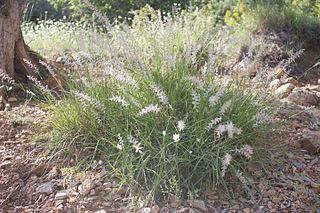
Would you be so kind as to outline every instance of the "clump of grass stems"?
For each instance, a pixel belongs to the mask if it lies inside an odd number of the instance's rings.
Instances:
[[[49,106],[54,114],[50,121],[52,146],[71,158],[76,153],[88,160],[102,159],[107,168],[124,183],[135,189],[148,190],[154,198],[164,198],[168,196],[187,197],[209,188],[230,190],[230,182],[237,180],[245,183],[246,178],[243,174],[247,165],[257,160],[272,126],[268,117],[272,116],[274,105],[245,87],[239,79],[230,77],[228,83],[220,79],[216,69],[223,49],[222,34],[218,30],[208,27],[209,19],[192,15],[179,15],[163,17],[159,11],[157,18],[150,20],[140,19],[136,27],[115,26],[106,38],[113,49],[104,50],[104,62],[95,67],[83,66],[85,75],[69,82],[69,89],[61,96],[61,100]]]
[[[148,76],[141,73],[135,75],[139,80],[134,87],[110,77],[103,83],[85,89],[81,91],[72,91],[64,98],[64,104],[53,107],[55,116],[51,123],[53,130],[57,136],[56,146],[66,145],[65,149],[85,150],[87,156],[91,159],[101,159],[107,163],[107,167],[125,183],[135,187],[146,189],[153,193],[158,193],[163,189],[177,189],[171,185],[172,181],[179,186],[179,191],[169,191],[177,196],[187,195],[185,193],[208,188],[225,186],[231,176],[235,176],[237,171],[244,171],[246,166],[254,156],[255,151],[260,149],[270,128],[269,124],[264,122],[261,118],[255,119],[255,115],[264,110],[270,113],[268,103],[263,101],[232,86],[212,85],[210,77],[201,77],[203,84],[201,88],[184,78],[194,72],[182,63],[173,68],[166,67],[163,73],[157,70],[151,71]],[[243,155],[240,151],[245,147],[252,147],[254,153]],[[161,93],[153,91],[155,83],[161,89]],[[225,162],[225,155],[231,155],[232,162]],[[209,101],[211,97],[216,100],[211,106]],[[224,91],[222,95],[217,96],[222,87]],[[196,92],[198,98],[193,98]]]

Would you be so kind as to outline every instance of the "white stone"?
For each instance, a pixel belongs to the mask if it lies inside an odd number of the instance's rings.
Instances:
[[[67,191],[65,190],[60,190],[62,191],[58,191],[55,196],[55,200],[63,200],[67,198]]]
[[[279,98],[283,98],[288,96],[295,87],[292,83],[288,83],[286,84],[285,84],[276,89],[275,95]]]
[[[281,86],[282,84],[282,82],[278,79],[274,79],[276,80],[271,81],[269,85],[269,89],[274,90]]]
[[[107,211],[105,210],[100,210],[98,211],[94,212],[96,213],[107,213]]]
[[[36,192],[37,192],[41,194],[45,194],[49,195],[49,194],[53,193],[54,190],[53,187],[54,186],[52,182],[50,181],[51,182],[47,182],[40,185],[36,188]]]
[[[7,160],[3,161],[0,165],[0,169],[5,169],[7,167],[12,165],[12,162],[10,160]]]
[[[310,153],[312,154],[316,154],[319,153],[320,149],[320,131],[305,131],[303,135],[302,134],[302,138],[299,142],[301,147],[302,148],[306,150]]]
[[[300,85],[299,84],[298,80],[294,79],[296,78],[290,77],[286,79],[285,79],[284,83],[291,83],[296,86]]]
[[[300,105],[309,106],[315,106],[320,105],[320,99],[317,95],[316,93],[306,90],[308,89],[302,88],[297,88],[292,91],[292,92],[288,97],[287,99],[292,102]]]
[[[92,180],[88,179],[87,179],[80,185],[79,185],[78,189],[80,194],[84,196],[89,194],[92,189],[94,188],[94,184]]]
[[[189,203],[192,208],[198,209],[204,212],[207,212],[208,210],[208,209],[204,201],[200,200],[190,200]]]
[[[153,206],[151,209],[151,213],[158,213],[160,210],[159,206],[157,205]]]
[[[143,208],[141,211],[141,213],[151,213],[151,208]]]
[[[8,100],[8,102],[17,102],[19,100],[15,97],[9,97]]]

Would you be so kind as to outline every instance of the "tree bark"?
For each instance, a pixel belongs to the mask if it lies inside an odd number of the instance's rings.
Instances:
[[[21,19],[22,11],[24,6],[24,2],[20,0],[1,0],[0,3],[0,69],[0,73],[9,77],[17,81],[23,82],[27,82],[27,75],[35,76],[35,71],[25,62],[28,61],[35,66],[39,65],[30,54],[30,52],[24,42],[21,29],[21,24],[20,17]]]
[[[46,66],[42,65],[39,61],[40,57],[30,50],[24,41],[21,29],[21,17],[25,4],[25,0],[0,0],[0,86],[3,84],[11,84],[12,82],[25,83],[33,82],[28,80],[28,76],[35,77],[32,79],[37,79],[52,89],[58,89],[56,88],[62,84],[58,84],[56,77],[53,78]],[[0,111],[2,107],[0,102]],[[6,97],[2,97],[3,100]]]

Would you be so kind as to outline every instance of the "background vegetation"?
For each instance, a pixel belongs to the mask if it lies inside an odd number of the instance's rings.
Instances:
[[[309,14],[316,17],[320,17],[320,11],[319,0],[269,0],[271,1],[263,0],[228,0],[224,1],[218,0],[164,0],[166,1],[148,0],[139,1],[127,0],[114,1],[106,0],[92,0],[91,3],[102,13],[109,17],[110,21],[118,18],[123,19],[126,17],[133,17],[133,11],[143,8],[147,4],[155,9],[159,9],[163,12],[172,12],[172,6],[177,3],[181,9],[186,9],[189,7],[195,7],[206,8],[217,15],[222,20],[227,11],[231,11],[226,15],[238,20],[239,15],[243,12],[244,6],[252,7],[261,4],[268,4],[274,7],[290,8],[292,10],[298,11],[305,14]],[[92,14],[86,2],[89,1],[79,0],[59,0],[55,1],[51,0],[28,0],[28,12],[30,20],[44,19],[47,10],[46,18],[62,19],[65,15],[69,20],[80,19],[92,20]],[[242,4],[241,8],[238,7]]]

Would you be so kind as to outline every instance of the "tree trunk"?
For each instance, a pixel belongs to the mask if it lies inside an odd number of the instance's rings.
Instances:
[[[21,0],[1,0],[0,3],[0,75],[10,77],[10,78],[20,82],[27,82],[27,75],[35,76],[35,67],[39,66],[39,63],[32,57],[28,48],[25,44],[22,35],[20,17],[21,19],[22,11],[25,3]],[[32,63],[33,67],[29,65]]]
[[[21,27],[21,18],[23,9],[25,5],[25,0],[0,0],[0,88],[3,83],[9,84],[13,82],[24,83],[29,83],[28,76],[31,76],[49,86],[49,88],[54,88],[58,85],[56,80],[53,80],[46,67],[40,64],[39,57],[28,48],[24,42]],[[0,111],[3,107],[0,96]]]

